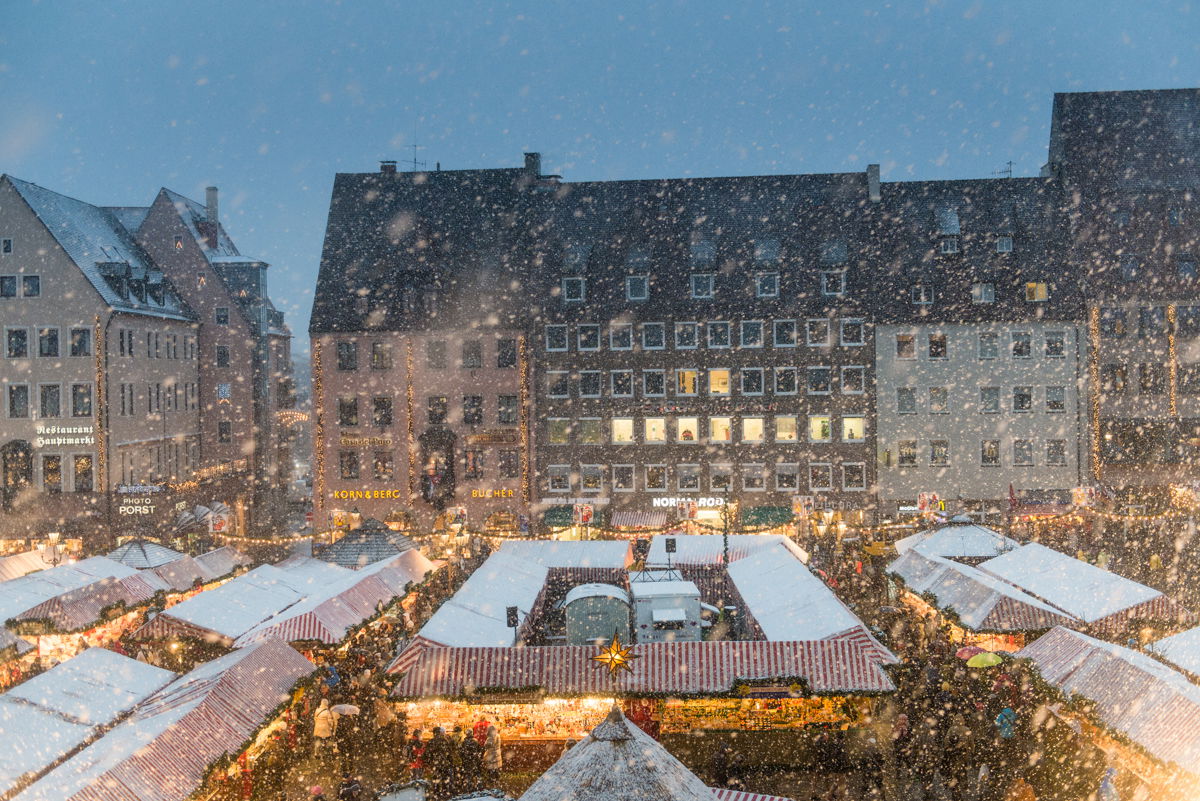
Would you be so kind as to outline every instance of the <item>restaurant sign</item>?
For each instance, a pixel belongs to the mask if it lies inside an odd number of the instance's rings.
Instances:
[[[49,424],[40,424],[35,427],[35,447],[80,446],[89,446],[95,444],[94,429],[93,425],[77,425],[69,426]]]

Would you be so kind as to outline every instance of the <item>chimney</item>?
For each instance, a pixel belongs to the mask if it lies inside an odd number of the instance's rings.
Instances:
[[[881,198],[880,175],[880,164],[868,164],[866,172],[868,184],[869,198],[870,202],[880,202]]]
[[[215,227],[219,223],[218,210],[218,188],[214,186],[210,186],[206,188],[206,221]]]
[[[380,160],[380,173],[389,175],[397,173],[397,162],[394,160]]]
[[[540,153],[536,152],[526,152],[524,156],[525,171],[534,178],[540,177],[541,173],[541,162]]]

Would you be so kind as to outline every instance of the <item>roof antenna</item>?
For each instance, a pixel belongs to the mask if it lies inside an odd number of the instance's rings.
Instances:
[[[1013,170],[1013,162],[1010,160],[1005,163],[1006,164],[1005,168],[993,171],[993,175],[1001,177],[1012,178]]]
[[[406,160],[405,164],[411,164],[413,173],[414,172],[418,171],[418,168],[423,168],[427,165],[425,161],[418,161],[416,157],[418,149],[426,149],[422,146],[415,143],[409,146],[413,149],[413,156],[411,160]]]

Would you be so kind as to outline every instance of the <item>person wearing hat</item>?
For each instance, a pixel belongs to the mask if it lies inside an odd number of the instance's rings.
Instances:
[[[318,785],[315,785],[309,788],[309,794],[312,801],[326,801],[326,796],[324,795],[322,786]]]
[[[342,775],[342,781],[339,787],[337,797],[338,801],[359,801],[362,794],[362,786],[358,779],[347,772]]]

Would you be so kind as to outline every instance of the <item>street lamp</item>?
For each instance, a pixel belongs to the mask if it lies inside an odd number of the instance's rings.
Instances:
[[[42,548],[40,555],[43,562],[54,568],[64,561],[64,555],[58,544],[61,536],[61,532],[50,532],[48,535],[49,545]]]

